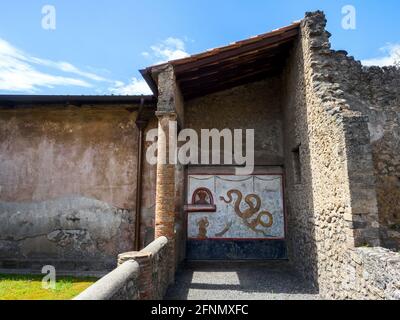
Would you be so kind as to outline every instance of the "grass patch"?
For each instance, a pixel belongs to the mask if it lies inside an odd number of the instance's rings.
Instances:
[[[67,276],[57,277],[56,282],[56,289],[46,289],[42,288],[42,279],[45,275],[12,275],[0,274],[0,300],[69,300],[76,296],[98,280],[97,278],[88,277],[80,278]]]

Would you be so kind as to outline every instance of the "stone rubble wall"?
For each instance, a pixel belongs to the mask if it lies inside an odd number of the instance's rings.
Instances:
[[[360,295],[349,286],[350,263],[349,252],[355,248],[365,245],[375,247],[380,245],[379,232],[376,179],[374,173],[373,149],[371,145],[370,125],[368,116],[355,108],[352,100],[347,99],[345,82],[335,75],[344,73],[338,66],[335,52],[330,49],[329,34],[325,29],[326,19],[322,12],[306,13],[306,18],[302,21],[300,40],[294,48],[283,78],[286,91],[283,104],[285,117],[285,165],[287,173],[286,191],[288,216],[289,252],[290,259],[296,268],[319,289],[321,295],[326,298],[343,299],[357,299]],[[295,176],[293,151],[299,149],[301,168],[301,182],[296,181]],[[385,272],[385,268],[382,264],[380,272]],[[372,293],[367,298],[377,298]]]
[[[342,194],[326,194],[337,199],[341,197],[341,204],[346,205],[348,210],[343,216],[347,229],[351,231],[348,236],[348,244],[357,246],[365,244],[374,245],[379,245],[379,236],[378,213],[376,200],[375,179],[373,171],[372,151],[368,126],[368,118],[363,114],[352,109],[349,101],[344,97],[342,84],[331,75],[336,72],[337,66],[331,58],[332,53],[329,40],[330,34],[325,30],[326,20],[323,14],[318,12],[307,15],[302,25],[304,64],[305,65],[306,93],[310,100],[307,104],[311,106],[309,120],[316,129],[309,133],[310,138],[315,144],[311,153],[316,152],[321,155],[315,162],[318,166],[321,161],[325,162],[322,168],[313,168],[315,177],[321,175],[327,167],[331,167],[333,163],[341,162],[337,167],[338,179],[332,181],[332,176],[328,174],[323,182],[331,181],[331,185],[339,184],[343,185]],[[321,153],[321,147],[330,144],[331,150],[327,148]],[[320,187],[314,197],[321,197]],[[333,187],[325,187],[321,182],[322,191]],[[318,135],[320,131],[324,135]]]
[[[305,86],[303,50],[302,51],[301,41],[297,41],[286,67],[282,81],[285,86],[285,91],[283,95],[284,124],[285,170],[286,176],[285,191],[287,218],[288,255],[291,262],[302,275],[313,284],[317,287],[317,256],[315,238],[315,230],[312,182],[311,159],[310,159],[308,134],[309,130],[309,126],[306,97]],[[297,149],[300,162],[300,172],[296,173],[295,167],[296,155],[293,151]]]
[[[170,259],[171,247],[170,249],[171,244],[166,237],[160,237],[145,248],[141,252],[149,253],[148,270],[150,283],[143,282],[142,289],[145,293],[145,295],[140,297],[141,299],[145,299],[162,300],[175,274],[171,274],[171,270],[176,270],[169,265]]]
[[[343,222],[343,230],[347,237],[346,242],[332,242],[330,235],[321,239],[324,244],[331,242],[335,249],[318,247],[318,281],[321,293],[327,297],[346,299],[400,299],[399,290],[400,286],[399,269],[400,254],[378,247],[382,245],[395,250],[399,249],[399,235],[398,231],[400,190],[399,176],[400,162],[400,102],[400,69],[393,67],[388,68],[364,67],[344,52],[330,50],[329,35],[326,31],[319,34],[318,30],[324,30],[324,17],[317,13],[306,18],[303,29],[307,34],[307,23],[311,31],[309,35],[312,60],[311,66],[314,74],[314,91],[320,98],[329,116],[343,125],[345,162],[348,178],[341,181],[349,184],[349,208],[344,207]],[[324,261],[325,256],[333,251],[339,253]],[[317,236],[317,247],[320,242]]]
[[[172,250],[171,249],[171,242],[166,237],[162,236],[151,243],[145,248],[138,252],[129,252],[118,255],[118,266],[126,262],[126,261],[133,260],[138,262],[140,267],[140,275],[138,279],[139,283],[139,300],[162,300],[168,287],[173,280],[174,276],[171,272],[175,268],[170,265],[171,260],[170,258]]]
[[[169,256],[170,252],[167,237],[160,237],[151,243],[141,251],[123,253],[118,256],[118,267],[98,281],[75,298],[73,300],[162,300],[168,287],[172,280],[170,276]]]
[[[361,247],[353,250],[349,251],[349,264],[347,268],[348,285],[346,289],[352,292],[352,299],[373,299],[400,300],[400,254],[383,248],[375,248]]]
[[[301,27],[301,39],[295,48],[286,75],[287,91],[285,105],[286,130],[287,188],[289,229],[289,258],[297,269],[318,288],[322,296],[336,298],[342,280],[339,273],[347,246],[355,245],[352,231],[347,225],[345,217],[352,221],[351,202],[351,194],[347,170],[345,125],[344,118],[337,111],[339,102],[332,97],[332,84],[326,78],[330,72],[319,68],[324,60],[321,53],[329,49],[328,35],[325,30],[325,18],[318,14],[308,14]],[[299,147],[301,167],[301,183],[296,183],[294,179],[293,158],[292,149]]]
[[[358,112],[367,117],[371,144],[376,182],[377,202],[379,215],[380,235],[382,245],[390,249],[400,249],[400,209],[397,204],[400,199],[400,69],[395,67],[363,67],[359,61],[355,61],[353,57],[349,57],[345,51],[331,51],[329,58],[331,62],[335,67],[331,74],[333,81],[340,84],[340,89],[351,110]]]

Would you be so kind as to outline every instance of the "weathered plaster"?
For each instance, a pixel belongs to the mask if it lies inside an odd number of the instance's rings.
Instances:
[[[156,165],[152,165],[145,161],[143,163],[142,175],[143,173],[142,196],[141,221],[141,248],[144,248],[154,240],[155,214],[155,201],[156,179]],[[145,131],[144,135],[145,137],[149,130],[157,128],[158,121],[156,117],[151,119]],[[152,142],[144,142],[144,158],[147,151],[150,146],[151,146]]]
[[[62,269],[68,269],[73,262],[76,269],[87,268],[98,270],[104,268],[108,269],[113,267],[116,252],[120,252],[131,248],[131,235],[133,234],[132,211],[113,207],[104,202],[92,199],[77,197],[66,197],[47,201],[23,203],[0,202],[0,255],[2,262],[9,266],[13,264],[17,267],[26,264],[30,261],[41,261],[51,263]]]
[[[135,114],[129,113],[124,106],[109,108],[65,108],[54,106],[54,108],[13,110],[1,110],[0,115],[0,217],[1,258],[4,266],[22,266],[49,261],[64,269],[84,268],[111,269],[115,263],[115,257],[119,252],[133,249],[136,182],[136,153],[137,129],[135,123]]]

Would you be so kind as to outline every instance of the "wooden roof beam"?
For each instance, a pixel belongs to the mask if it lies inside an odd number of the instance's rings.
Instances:
[[[267,71],[273,68],[277,68],[282,66],[283,62],[281,61],[274,61],[276,62],[265,64],[254,65],[247,67],[237,68],[226,71],[213,75],[199,78],[194,80],[188,81],[183,81],[179,82],[180,90],[184,90],[191,87],[197,87],[203,85],[210,85],[214,83],[224,82],[229,81],[235,81],[235,79],[238,79]]]
[[[287,45],[284,47],[275,48],[275,50],[264,50],[256,52],[239,59],[232,59],[226,60],[220,63],[217,63],[200,68],[197,68],[193,70],[179,73],[176,73],[176,77],[178,81],[184,81],[188,79],[194,78],[206,75],[210,75],[218,72],[218,70],[233,67],[255,63],[262,60],[271,59],[278,56],[280,57],[288,49]]]
[[[261,48],[273,45],[292,41],[298,34],[298,30],[294,29],[282,34],[261,40],[248,45],[246,45],[227,51],[215,54],[209,57],[203,58],[193,62],[188,62],[184,64],[180,65],[173,61],[170,62],[174,67],[174,71],[177,73],[183,72],[194,68],[198,68],[215,62],[220,62],[225,59],[228,59],[234,57],[238,57],[241,55],[246,54],[250,51],[254,51]]]

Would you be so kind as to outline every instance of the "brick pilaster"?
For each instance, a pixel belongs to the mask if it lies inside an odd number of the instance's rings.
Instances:
[[[156,194],[155,221],[155,237],[156,239],[164,235],[168,240],[168,244],[170,256],[170,260],[169,264],[170,268],[170,282],[172,282],[174,278],[175,268],[175,218],[175,176],[176,164],[170,164],[169,153],[169,123],[172,121],[176,121],[177,117],[175,113],[169,112],[158,112],[157,114],[159,121],[158,154],[157,171]],[[165,152],[165,159],[161,153],[160,152]]]

